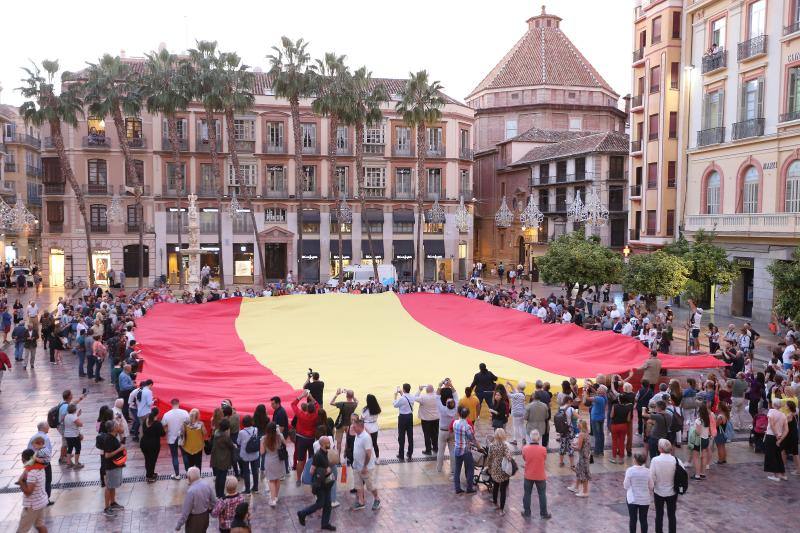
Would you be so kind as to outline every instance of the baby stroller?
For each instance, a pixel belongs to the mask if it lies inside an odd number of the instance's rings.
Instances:
[[[749,443],[754,449],[755,453],[764,453],[764,438],[768,425],[768,418],[764,409],[760,407],[758,414],[755,416],[753,426],[750,433],[749,439]]]
[[[488,444],[481,449],[473,448],[471,451],[477,472],[474,474],[473,483],[476,489],[481,485],[485,486],[488,492],[492,492],[494,483],[489,473],[488,464]]]

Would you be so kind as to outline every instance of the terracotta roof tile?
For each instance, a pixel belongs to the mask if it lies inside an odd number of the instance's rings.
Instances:
[[[595,152],[625,155],[629,154],[629,135],[616,132],[605,132],[603,133],[595,133],[534,148],[512,165],[522,165],[575,156]]]
[[[584,130],[577,131],[559,130],[540,129],[534,127],[506,142],[514,141],[527,142],[552,143],[560,142],[566,140],[595,134],[600,132]]]

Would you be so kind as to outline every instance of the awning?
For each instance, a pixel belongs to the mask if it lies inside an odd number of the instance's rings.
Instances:
[[[373,250],[375,254],[376,258],[382,259],[384,256],[383,240],[373,238],[372,241]],[[370,254],[369,241],[368,239],[362,239],[362,243],[361,247],[362,253],[362,257],[366,259],[371,258]]]
[[[394,258],[399,260],[403,260],[412,259],[414,256],[414,242],[411,240],[393,240]]]
[[[342,244],[343,254],[342,259],[352,259],[352,244],[351,240],[347,239],[343,239]],[[338,240],[330,240],[330,254],[333,259],[339,259],[339,244]]]
[[[394,222],[415,223],[415,215],[413,210],[400,209],[393,211],[392,216]]]
[[[319,210],[315,209],[304,209],[302,212],[302,221],[306,223],[320,223],[320,214]],[[300,218],[298,212],[298,219]]]
[[[302,247],[302,260],[318,260],[320,255],[320,240],[303,240]]]
[[[379,209],[367,209],[362,219],[368,222],[379,223],[383,223],[384,220],[383,211]]]
[[[423,240],[425,259],[440,259],[444,258],[444,240]]]

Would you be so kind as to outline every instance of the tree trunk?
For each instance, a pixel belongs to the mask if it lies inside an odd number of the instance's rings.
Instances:
[[[294,153],[296,184],[296,196],[298,200],[297,226],[298,240],[298,247],[296,252],[297,258],[297,274],[296,281],[301,281],[302,252],[303,244],[303,231],[302,222],[304,205],[303,196],[304,182],[302,144],[302,133],[299,115],[299,99],[293,96],[290,100],[290,105],[294,143]]]
[[[58,119],[49,121],[51,133],[56,150],[58,154],[59,162],[62,175],[70,185],[76,198],[76,202],[84,223],[86,244],[86,255],[88,267],[88,275],[87,286],[91,288],[95,285],[95,281],[94,266],[92,262],[91,227],[90,220],[86,209],[85,198],[75,177],[65,150],[61,128],[61,123]]]
[[[222,249],[222,214],[223,210],[222,199],[224,195],[224,184],[221,178],[218,165],[217,134],[212,111],[206,108],[206,119],[208,130],[208,135],[209,147],[212,164],[212,170],[214,177],[215,188],[217,197],[217,210],[218,240],[220,248],[219,275],[221,288],[225,289],[224,272],[224,265]]]
[[[425,140],[426,126],[424,122],[417,125],[417,202],[418,211],[417,236],[417,251],[415,252],[417,265],[416,280],[417,284],[421,284],[424,279],[424,269],[423,246],[422,240],[423,238],[424,208],[424,200],[427,189],[426,177],[424,174],[424,166],[427,149],[427,144]]]
[[[182,243],[182,223],[183,219],[181,209],[181,195],[186,188],[185,177],[182,167],[180,165],[180,149],[177,131],[176,117],[170,114],[167,118],[168,135],[172,149],[173,155],[173,162],[178,182],[179,188],[176,192],[176,201],[178,216],[178,226],[177,230],[178,244],[178,251],[177,255],[178,263],[179,289],[184,290],[183,252]]]
[[[232,107],[225,110],[226,125],[229,141],[229,150],[231,157],[232,163],[236,173],[238,187],[246,204],[249,211],[255,242],[256,254],[262,274],[262,286],[265,288],[266,284],[263,280],[263,274],[266,268],[260,247],[253,203],[249,188],[244,182],[239,165],[238,151],[235,146],[234,125],[234,113]]]
[[[355,147],[356,163],[356,168],[359,190],[359,200],[361,208],[362,224],[366,224],[367,231],[369,252],[371,257],[375,282],[380,283],[376,259],[373,246],[371,230],[369,221],[367,220],[366,203],[364,192],[364,184],[365,178],[363,164],[363,140],[364,124],[358,123],[356,126],[356,143]]]
[[[341,227],[341,222],[339,219],[338,204],[340,196],[340,192],[338,181],[336,174],[337,152],[337,140],[338,118],[335,114],[330,114],[329,125],[330,130],[328,144],[329,178],[329,184],[333,189],[334,193],[333,196],[334,202],[333,207],[336,213],[338,242],[338,273],[339,287],[343,286],[343,241]]]
[[[143,176],[139,176],[136,171],[136,167],[130,151],[121,109],[116,105],[112,112],[115,128],[120,146],[124,157],[126,169],[126,186],[127,184],[127,176],[132,176],[135,184],[135,204],[137,208],[139,241],[138,258],[138,289],[143,288],[144,267],[143,230],[144,221],[143,218],[144,211],[142,207],[141,198],[143,191]]]

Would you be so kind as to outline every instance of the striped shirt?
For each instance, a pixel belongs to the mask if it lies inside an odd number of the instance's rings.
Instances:
[[[32,469],[27,472],[26,480],[29,485],[35,485],[33,491],[28,495],[23,494],[23,507],[37,510],[45,508],[48,502],[48,497],[45,490],[45,476],[44,469]]]
[[[460,419],[455,421],[453,426],[454,438],[454,454],[460,456],[467,452],[469,445],[475,441],[474,431],[466,419]]]

